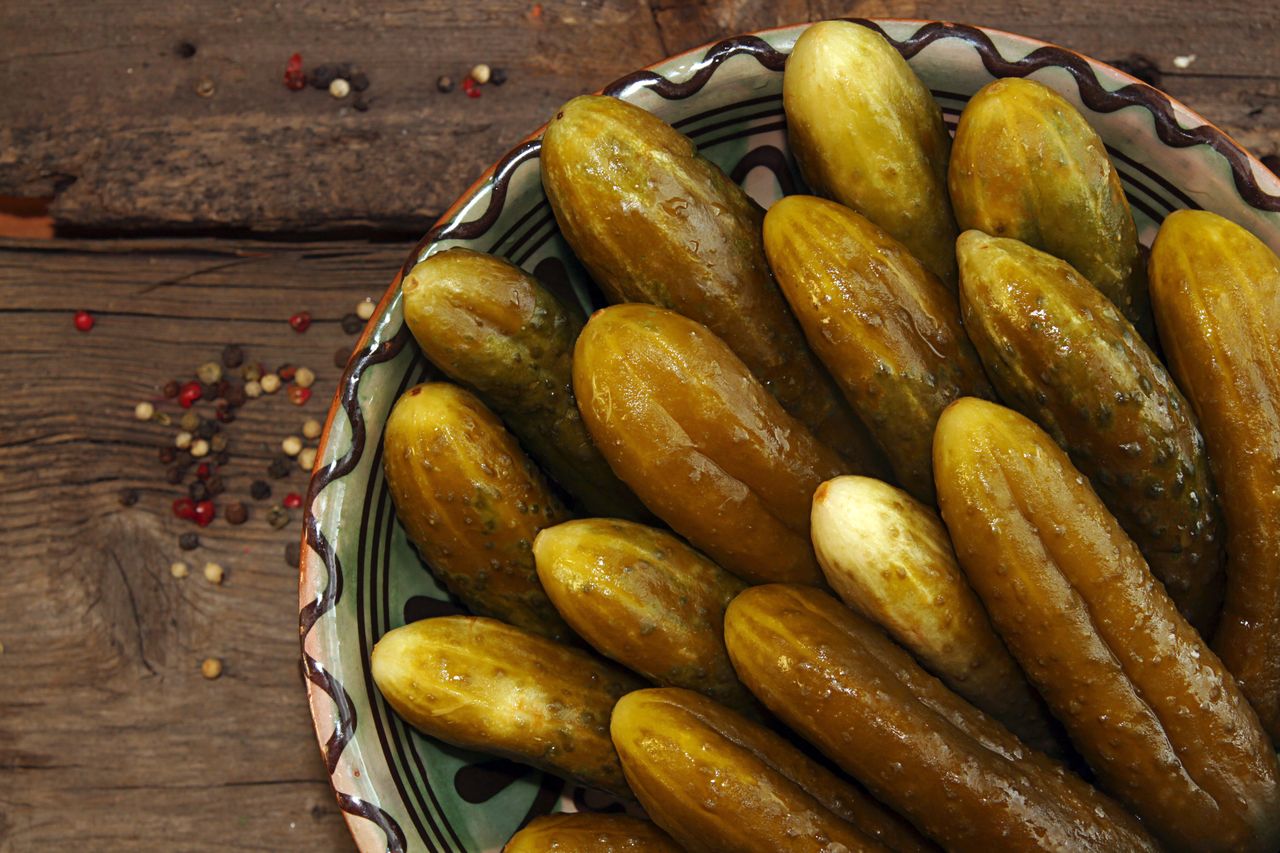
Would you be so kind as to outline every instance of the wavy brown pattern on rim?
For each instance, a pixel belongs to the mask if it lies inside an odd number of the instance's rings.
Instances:
[[[1141,106],[1152,115],[1157,137],[1174,149],[1206,144],[1228,162],[1236,189],[1247,203],[1260,210],[1280,213],[1280,196],[1269,194],[1258,185],[1247,155],[1221,131],[1208,124],[1188,129],[1178,124],[1170,97],[1137,81],[1113,92],[1103,89],[1091,64],[1080,55],[1048,44],[1015,61],[1006,60],[985,31],[968,25],[934,22],[923,25],[904,41],[893,40],[874,20],[851,18],[846,20],[879,32],[908,60],[932,43],[947,38],[961,39],[975,49],[988,72],[997,77],[1023,77],[1046,67],[1063,67],[1077,83],[1082,102],[1094,112],[1109,113],[1131,106]],[[342,572],[338,557],[322,533],[311,507],[316,495],[328,485],[350,473],[362,458],[367,440],[366,428],[356,392],[365,369],[395,359],[409,339],[408,330],[403,326],[392,339],[366,348],[351,362],[341,382],[340,404],[352,426],[352,445],[346,455],[324,467],[312,480],[306,501],[307,543],[322,558],[328,578],[323,593],[300,611],[300,633],[303,640],[321,617],[335,606],[342,593]],[[634,87],[648,88],[666,100],[687,99],[701,90],[725,61],[735,55],[749,55],[767,70],[782,72],[787,55],[757,36],[740,36],[718,42],[707,49],[693,77],[680,83],[647,69],[624,76],[601,91],[614,97]],[[511,179],[518,167],[539,156],[541,141],[532,138],[509,152],[494,167],[486,209],[477,220],[436,224],[414,248],[402,266],[406,274],[424,250],[439,239],[474,239],[484,235],[497,222],[505,205]],[[335,731],[323,749],[331,776],[343,750],[353,737],[357,720],[348,694],[337,679],[304,650],[303,663],[307,679],[331,698],[336,708]],[[348,814],[368,820],[385,832],[388,852],[401,853],[408,847],[405,834],[396,821],[377,805],[336,790],[339,807]],[[781,179],[790,173],[778,170],[780,152],[775,149],[749,165],[744,161],[734,170],[735,178],[757,166],[767,166]]]

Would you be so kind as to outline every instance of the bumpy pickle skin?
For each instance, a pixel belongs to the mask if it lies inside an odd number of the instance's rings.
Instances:
[[[1222,501],[1226,532],[1226,593],[1222,617],[1212,645],[1257,710],[1274,742],[1280,743],[1280,259],[1264,243],[1239,226],[1213,213],[1181,210],[1166,219],[1153,246],[1150,264],[1153,303],[1169,366],[1199,416]]]
[[[542,530],[534,541],[535,566],[545,591],[570,626],[599,652],[660,686],[682,687],[700,692],[740,712],[758,716],[758,706],[736,677],[723,645],[723,613],[728,604],[746,585],[668,532],[631,522],[612,519],[580,519]]]
[[[1223,585],[1222,529],[1207,455],[1195,414],[1161,362],[1109,300],[1065,262],[1015,240],[968,231],[957,242],[962,279],[960,293],[965,327],[1003,401],[1043,427],[1068,453],[1133,540],[1184,616],[1206,637],[1210,636],[1221,605]]]
[[[698,155],[693,142],[651,113],[615,98],[591,95],[575,98],[563,106],[545,130],[540,157],[544,189],[565,239],[612,302],[642,302],[670,308],[703,324],[720,336],[786,409],[862,473],[881,474],[884,465],[870,437],[808,348],[771,275],[761,243],[762,210],[714,164]]]
[[[1012,76],[987,84],[969,101],[961,115],[951,153],[948,181],[956,218],[961,230],[976,229],[992,236],[1014,238],[1067,261],[1112,302],[1149,342],[1154,339],[1147,283],[1135,223],[1118,175],[1110,161],[1103,141],[1074,106],[1043,84]]]
[[[1052,438],[1023,415],[989,402],[966,398],[952,405],[940,420],[934,446],[940,505],[963,568],[1005,643],[1094,771],[1100,787],[1126,804],[1169,849],[1187,851],[1273,851],[1280,845],[1280,771],[1269,739],[1233,678],[1150,573],[1137,548]]]
[[[933,849],[913,828],[857,787],[838,778],[777,735],[701,695],[677,688],[657,688],[632,692],[615,706],[610,729],[627,781],[650,817],[691,853],[751,853],[755,851],[920,851]]]
[[[457,246],[426,258],[412,269],[401,284],[405,321],[426,356],[452,379],[471,389],[506,422],[535,461],[589,513],[642,520],[648,517],[639,501],[614,475],[590,441],[573,398],[571,368],[573,344],[585,321],[576,305],[564,304],[533,276],[501,258]]]
[[[426,383],[410,389],[396,402],[387,420],[384,436],[384,471],[397,514],[409,537],[442,583],[475,613],[495,617],[555,640],[565,640],[573,635],[540,586],[533,561],[532,542],[538,530],[568,520],[569,513],[551,491],[543,477],[495,415],[470,393],[449,383]]]
[[[954,241],[958,233],[945,183],[951,142],[940,109],[927,88],[885,38],[867,27],[844,21],[825,21],[813,25],[799,37],[787,62],[783,83],[783,100],[788,123],[788,140],[807,183],[819,194],[853,208],[908,247],[923,265],[954,289],[956,277]]]
[[[899,489],[872,478],[845,475],[822,484],[814,495],[811,540],[829,586],[846,604],[880,626],[958,694],[999,721],[1028,744],[1051,755],[1062,756],[1068,752],[1041,701],[993,629],[980,601],[967,583],[955,559],[948,533],[937,513]]]
[[[874,625],[819,589],[773,583],[748,589],[731,604],[726,617],[726,645],[743,682],[788,726],[814,744],[882,802],[896,810],[945,849],[965,853],[1000,851],[1157,851],[1157,845],[1122,807],[1046,756],[1026,746],[1000,724],[954,694]]]
[[[595,312],[577,341],[574,362],[574,391],[590,434],[614,470],[655,514],[720,566],[753,584],[775,580],[821,584],[823,579],[809,540],[809,506],[818,484],[845,471],[846,463],[780,407],[726,344],[701,325],[674,312],[648,305],[625,303]]]
[[[503,853],[629,853],[682,853],[682,849],[669,836],[650,821],[625,815],[577,812],[547,815],[536,818],[512,837],[503,848]]]
[[[779,284],[809,342],[890,461],[895,477],[913,496],[931,504],[934,499],[931,448],[934,425],[945,405],[962,396],[993,396],[977,355],[962,329],[956,295],[921,264],[903,245],[863,216],[837,203],[810,196],[791,196],[778,201],[767,213],[764,224],[765,249]]]
[[[421,732],[455,745],[503,756],[627,798],[631,797],[608,732],[610,716],[618,698],[644,685],[632,674],[585,651],[565,646],[495,620],[481,617],[449,616],[421,620],[387,632],[376,644],[371,655],[371,673],[380,692],[396,712]]]

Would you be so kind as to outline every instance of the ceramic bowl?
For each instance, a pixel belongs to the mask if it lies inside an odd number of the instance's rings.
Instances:
[[[434,374],[404,326],[398,276],[380,304],[344,376],[321,444],[318,466],[308,495],[300,585],[300,627],[310,706],[323,757],[338,799],[357,844],[363,851],[495,851],[530,818],[555,810],[619,809],[609,798],[515,764],[448,746],[410,730],[376,693],[369,673],[369,651],[382,634],[409,621],[462,610],[433,580],[398,524],[381,468],[383,427],[390,407],[404,390]],[[1280,181],[1220,131],[1171,98],[1102,63],[1030,38],[970,26],[907,20],[857,20],[887,36],[933,93],[952,127],[969,96],[996,77],[1025,76],[1046,84],[1077,105],[1101,135],[1123,182],[1145,244],[1168,213],[1185,207],[1210,209],[1246,226],[1280,252]],[[788,151],[781,97],[783,64],[803,25],[726,39],[623,77],[603,91],[652,111],[682,131],[762,205],[804,188]],[[594,308],[590,283],[559,234],[539,178],[539,130],[508,153],[465,194],[409,255],[405,270],[432,253],[457,244],[503,256]]]

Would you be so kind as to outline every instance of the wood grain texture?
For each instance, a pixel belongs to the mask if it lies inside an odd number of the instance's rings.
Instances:
[[[1135,0],[1129,3],[985,0],[737,0],[731,3],[693,3],[670,0],[547,0],[535,16],[532,0],[479,0],[467,4],[427,0],[419,4],[291,2],[224,7],[157,0],[12,0],[0,5],[0,32],[23,34],[0,42],[0,195],[56,196],[51,213],[63,228],[155,230],[229,228],[292,232],[363,228],[420,233],[480,172],[573,95],[599,88],[632,69],[710,40],[745,30],[841,15],[941,18],[987,25],[1050,40],[1104,60],[1142,52],[1166,72],[1162,87],[1217,123],[1260,156],[1280,149],[1280,19],[1251,0],[1226,0],[1207,12],[1197,0]],[[283,65],[298,50],[307,65],[348,60],[367,71],[371,108],[363,114],[315,89],[291,93],[282,84]],[[508,70],[509,83],[485,87],[481,99],[436,92],[434,82],[441,73],[459,80],[480,60]],[[204,79],[214,84],[214,96],[202,99],[194,89]],[[1184,71],[1173,67],[1174,56],[1197,56]],[[186,42],[197,50],[187,59],[177,49]]]
[[[319,376],[312,401],[297,408],[280,394],[249,402],[228,429],[234,458],[227,469],[228,497],[241,497],[306,416],[323,417],[338,379],[333,350],[355,342],[336,322],[363,296],[381,294],[402,260],[408,246],[361,243],[293,244],[170,240],[0,243],[0,397],[6,402],[0,433],[0,643],[0,851],[50,850],[349,849],[350,842],[325,775],[310,723],[299,670],[296,569],[284,563],[284,548],[300,537],[300,511],[283,531],[270,529],[262,502],[245,525],[233,528],[220,518],[200,533],[204,546],[187,554],[176,547],[179,533],[197,528],[172,516],[170,502],[184,491],[165,482],[156,449],[174,430],[133,420],[136,401],[160,398],[159,385],[217,355],[232,340],[271,367],[285,361],[312,366]],[[305,491],[306,474],[296,468],[286,481],[272,481],[276,501],[288,490]],[[293,333],[285,319],[304,306],[317,318],[306,334]],[[73,330],[73,309],[93,310],[98,322],[89,335]],[[198,667],[210,655],[225,661],[222,678],[206,682]],[[200,570],[208,559],[227,569],[222,587],[207,583]],[[192,576],[176,581],[167,568],[177,558],[191,563]],[[140,490],[139,503],[124,509],[117,499],[126,486]]]

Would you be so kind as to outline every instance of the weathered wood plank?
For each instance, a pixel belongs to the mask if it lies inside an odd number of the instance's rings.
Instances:
[[[1263,155],[1280,150],[1280,21],[1249,0],[1218,2],[1209,13],[1195,0],[1135,0],[1131,3],[980,0],[862,0],[858,2],[744,0],[731,4],[630,0],[545,1],[536,16],[531,0],[456,3],[433,0],[411,5],[304,2],[227,6],[152,0],[11,1],[0,5],[0,32],[22,36],[0,40],[0,195],[57,195],[52,211],[58,225],[97,229],[248,228],[263,232],[368,227],[408,234],[422,231],[481,171],[573,94],[598,88],[627,71],[714,38],[748,29],[839,15],[927,17],[970,21],[1046,38],[1105,60],[1142,52],[1167,71],[1164,87]],[[280,83],[285,60],[297,49],[309,64],[350,60],[368,72],[371,108],[363,114],[317,90],[291,93]],[[459,78],[479,60],[508,69],[510,82],[475,99],[435,92],[434,80],[443,73]],[[1198,59],[1185,71],[1173,68],[1173,57],[1194,54]],[[215,87],[210,99],[195,94],[204,79]],[[184,43],[196,48],[188,59],[177,48]]]
[[[297,244],[171,241],[0,243],[0,398],[6,402],[0,441],[0,643],[0,850],[84,850],[350,849],[350,841],[329,788],[312,732],[298,665],[296,569],[284,563],[284,547],[300,537],[299,513],[285,530],[274,530],[265,522],[265,505],[248,501],[247,488],[306,416],[323,417],[339,375],[332,353],[352,341],[337,321],[363,296],[381,294],[405,255],[407,246],[360,243]],[[180,552],[176,536],[195,527],[172,517],[170,502],[184,492],[165,482],[156,449],[173,431],[132,419],[135,402],[158,397],[162,382],[218,355],[224,343],[239,342],[254,360],[311,365],[319,376],[312,402],[296,408],[280,395],[251,402],[228,428],[234,458],[226,470],[228,493],[254,504],[255,516],[238,528],[219,519],[200,533],[203,546],[192,553]],[[78,307],[93,310],[99,323],[89,335],[74,331],[71,316]],[[317,318],[305,335],[292,332],[285,319],[302,307]],[[284,481],[272,481],[276,497],[305,487],[306,475],[297,469]],[[214,587],[200,575],[208,559],[226,567],[225,584]],[[225,662],[223,677],[207,682],[198,668],[210,655]],[[176,581],[167,568],[177,558],[191,563],[192,576]],[[123,488],[137,488],[139,503],[126,509],[118,501]]]

